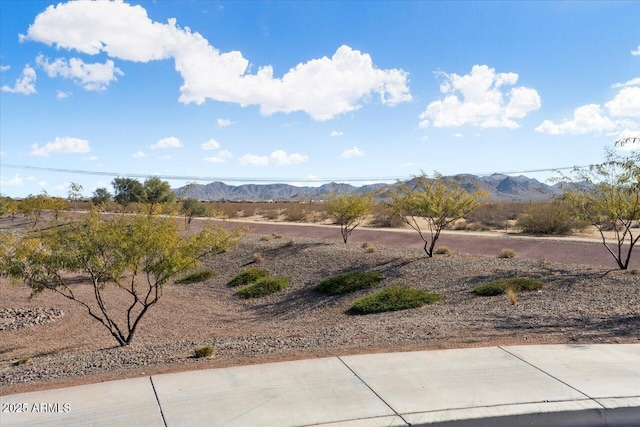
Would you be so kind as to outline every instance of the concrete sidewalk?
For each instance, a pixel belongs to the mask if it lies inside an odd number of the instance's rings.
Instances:
[[[39,392],[2,396],[1,427],[18,426],[299,426],[318,425],[339,427],[352,426],[415,426],[419,425],[460,426],[640,426],[640,344],[576,345],[516,346],[346,356],[168,374]]]

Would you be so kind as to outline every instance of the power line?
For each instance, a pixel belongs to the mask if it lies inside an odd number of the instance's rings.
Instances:
[[[212,182],[216,181],[229,182],[267,182],[272,183],[311,182],[372,182],[406,180],[412,178],[412,176],[375,177],[352,177],[314,178],[261,178],[239,177],[219,177],[184,175],[164,175],[132,173],[82,170],[42,167],[26,165],[0,164],[4,168],[11,168],[36,170],[60,173],[101,176],[141,178],[147,178],[153,176],[164,179],[171,180],[196,181],[203,181]],[[481,176],[488,176],[496,173],[505,175],[535,173],[544,172],[555,172],[565,170],[571,170],[577,168],[586,168],[592,165],[578,166],[524,170],[494,172],[488,173],[476,173],[472,175]]]

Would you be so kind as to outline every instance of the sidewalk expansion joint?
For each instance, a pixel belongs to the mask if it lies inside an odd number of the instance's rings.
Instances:
[[[535,365],[520,357],[510,352],[501,346],[498,346],[499,349],[532,367],[553,379],[583,395],[583,396],[601,406],[603,410],[608,409],[594,398],[588,395],[582,391],[564,381],[561,380]]]
[[[359,380],[381,401],[397,416],[408,426],[412,425],[387,402],[356,373],[340,356],[337,356],[337,359],[347,367],[354,375]]]
[[[149,378],[158,406],[163,421],[164,427],[168,427],[159,399],[157,392],[154,385],[152,377],[150,376]]]

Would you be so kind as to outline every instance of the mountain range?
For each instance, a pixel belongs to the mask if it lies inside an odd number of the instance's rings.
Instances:
[[[323,200],[333,193],[354,193],[363,194],[371,192],[376,192],[376,198],[383,199],[388,198],[393,184],[378,183],[356,187],[350,184],[333,182],[316,187],[306,186],[295,186],[287,184],[253,184],[229,185],[222,182],[213,182],[208,184],[197,184],[173,189],[176,194],[184,198],[188,197],[206,201],[312,201]],[[557,184],[552,186],[522,175],[518,176],[509,176],[501,174],[495,174],[487,176],[479,176],[466,174],[444,177],[445,180],[455,180],[469,192],[480,190],[488,191],[489,199],[499,201],[544,201],[562,192]],[[404,181],[410,185],[412,180]]]

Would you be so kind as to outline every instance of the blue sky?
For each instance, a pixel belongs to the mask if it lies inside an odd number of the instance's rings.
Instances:
[[[333,179],[356,184],[408,177],[421,171],[448,174],[528,171],[598,163],[616,138],[640,135],[640,2],[404,2],[398,1],[210,2],[206,1],[92,2],[1,1],[0,6],[0,86],[1,194],[18,197],[45,191],[52,195],[66,195],[70,181],[81,183],[87,196],[98,186],[110,187],[113,173],[186,178],[169,180],[173,186],[183,185],[193,177],[216,178],[232,183],[261,181],[316,185]],[[96,172],[85,175],[15,167],[11,165]],[[552,173],[526,173],[543,180]]]

